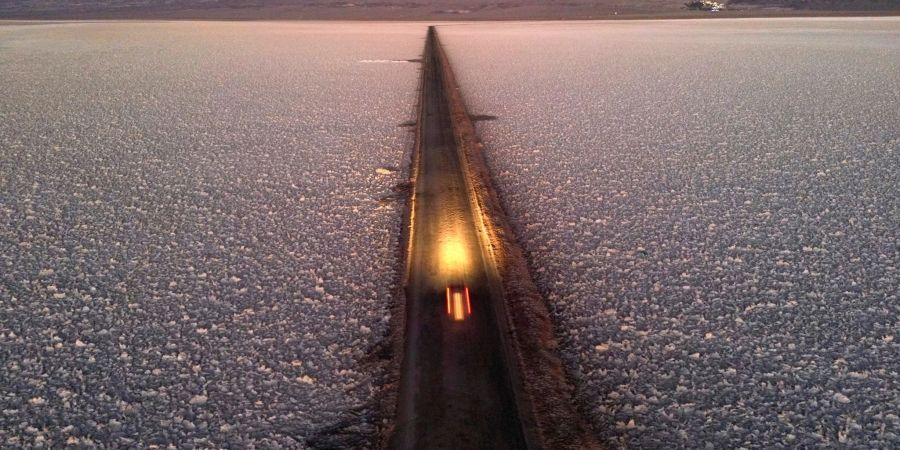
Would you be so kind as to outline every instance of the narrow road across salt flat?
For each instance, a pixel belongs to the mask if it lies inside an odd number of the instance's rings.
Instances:
[[[407,320],[397,425],[391,443],[392,448],[484,448],[505,449],[526,448],[526,441],[515,400],[493,302],[501,301],[496,294],[499,283],[493,261],[483,256],[459,154],[455,143],[450,113],[444,89],[440,64],[435,52],[435,37],[432,29],[426,42],[417,145],[418,161],[412,216],[412,228],[407,294]],[[457,314],[458,305],[447,305],[447,286],[469,288],[471,312]]]

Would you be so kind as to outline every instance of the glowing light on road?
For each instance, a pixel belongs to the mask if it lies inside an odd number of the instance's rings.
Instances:
[[[463,277],[470,272],[471,261],[470,246],[457,234],[452,234],[443,238],[439,244],[438,265],[438,270],[441,275],[448,278],[456,278]]]
[[[453,322],[464,322],[472,313],[471,301],[469,294],[468,281],[473,273],[478,250],[477,243],[466,231],[467,225],[456,216],[448,213],[443,219],[439,237],[437,238],[436,253],[431,268],[434,283],[438,284],[437,288],[445,291],[446,313]]]

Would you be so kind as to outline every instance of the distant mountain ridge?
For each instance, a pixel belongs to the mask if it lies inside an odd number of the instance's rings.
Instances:
[[[684,11],[685,0],[575,0],[550,1],[528,0],[439,0],[435,1],[413,0],[143,0],[0,0],[0,18],[219,18],[226,19],[329,18],[344,19],[480,18],[493,19],[516,18],[577,18],[602,17],[618,14],[662,14]],[[730,8],[784,8],[804,10],[900,11],[900,0],[732,0],[726,2]]]

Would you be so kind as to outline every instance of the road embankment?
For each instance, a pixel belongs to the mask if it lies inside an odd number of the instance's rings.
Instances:
[[[502,301],[496,305],[504,349],[512,361],[509,368],[523,422],[528,428],[529,442],[533,448],[570,449],[598,448],[597,443],[575,406],[574,387],[568,378],[558,354],[558,343],[548,306],[530,275],[527,259],[518,243],[499,196],[492,186],[490,172],[483,153],[483,146],[478,137],[447,55],[433,27],[435,60],[440,69],[455,141],[458,150],[470,200],[485,258],[490,259],[500,285]]]

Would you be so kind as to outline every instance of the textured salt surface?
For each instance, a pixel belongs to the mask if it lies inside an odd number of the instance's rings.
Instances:
[[[375,402],[384,368],[367,362],[366,354],[387,331],[401,210],[384,198],[405,174],[378,167],[404,167],[411,141],[409,130],[396,125],[412,117],[418,66],[414,64],[360,64],[364,60],[419,58],[425,29],[420,25],[350,24],[77,23],[64,25],[6,26],[0,29],[0,430],[0,447],[63,446],[66,442],[110,446],[166,444],[207,447],[295,448],[336,428],[355,446],[370,444],[380,420]]]
[[[441,27],[440,31],[472,113],[498,115],[498,120],[478,124],[497,185],[533,263],[536,278],[551,302],[563,342],[563,356],[579,387],[580,399],[598,434],[610,445],[638,448],[847,446],[877,448],[900,447],[900,298],[900,248],[900,19],[891,18],[528,24],[484,24]]]

